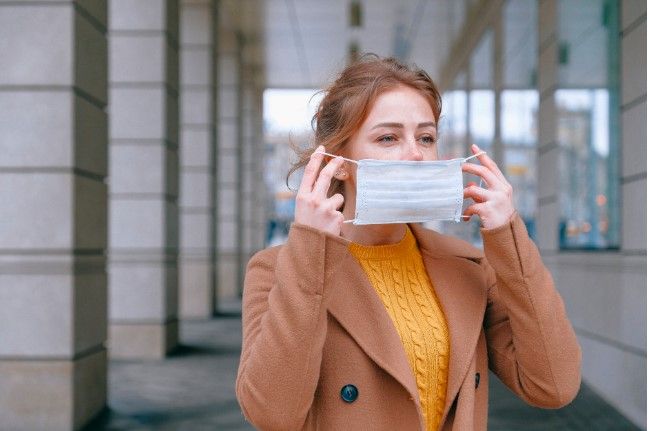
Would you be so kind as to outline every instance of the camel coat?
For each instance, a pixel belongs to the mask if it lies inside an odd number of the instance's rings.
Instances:
[[[257,252],[248,263],[243,292],[243,343],[236,384],[236,395],[245,418],[260,430],[425,430],[416,383],[398,334],[383,304],[359,264],[348,250],[349,240],[294,222],[286,243]],[[440,429],[462,431],[487,429],[489,368],[515,393],[530,405],[546,408],[559,408],[573,401],[580,387],[581,350],[550,273],[545,266],[519,215],[515,212],[507,224],[493,229],[481,229],[485,253],[459,239],[426,229],[418,224],[409,224],[418,243],[424,263],[448,322],[450,341],[450,358],[446,402]],[[353,384],[357,389],[357,399],[347,403],[341,396],[341,388]]]

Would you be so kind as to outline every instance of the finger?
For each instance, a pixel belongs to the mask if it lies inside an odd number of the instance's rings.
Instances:
[[[306,194],[312,192],[313,185],[317,177],[319,168],[321,165],[323,157],[324,155],[319,151],[324,151],[324,147],[321,145],[316,148],[316,149],[311,155],[310,159],[305,168],[304,174],[302,180],[298,189],[298,194]]]
[[[327,204],[334,210],[336,210],[340,208],[344,202],[344,198],[342,194],[338,193],[335,194],[326,200]]]
[[[313,193],[324,198],[325,198],[328,191],[334,174],[337,169],[343,164],[344,160],[338,157],[331,161],[321,170],[317,180],[313,188]]]
[[[507,183],[507,181],[504,175],[495,162],[488,156],[486,152],[476,157],[478,161],[484,166],[494,173],[498,178]],[[476,154],[482,151],[477,145],[473,144],[472,147],[472,151]]]
[[[465,209],[463,213],[464,219],[466,221],[468,221],[473,215],[477,215],[479,216],[485,204],[483,203],[477,203],[471,205]]]
[[[493,197],[493,191],[472,185],[464,189],[464,199],[472,198],[475,202],[480,203],[487,201]]]
[[[492,172],[484,166],[479,165],[471,163],[464,163],[462,166],[462,171],[471,173],[476,175],[482,178],[487,184],[489,188],[494,188],[503,187],[504,185],[500,179]]]

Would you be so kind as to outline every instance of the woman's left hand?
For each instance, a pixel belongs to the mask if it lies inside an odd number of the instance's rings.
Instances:
[[[484,229],[492,229],[505,224],[510,218],[515,211],[513,203],[513,189],[494,161],[486,154],[486,153],[477,157],[481,165],[469,163],[463,163],[462,167],[462,171],[476,175],[482,178],[487,184],[487,188],[478,187],[473,182],[464,188],[464,199],[471,198],[476,202],[465,209],[464,214],[466,216],[465,221],[468,221],[473,214],[479,215]],[[476,145],[472,145],[471,149],[475,155],[482,150]]]

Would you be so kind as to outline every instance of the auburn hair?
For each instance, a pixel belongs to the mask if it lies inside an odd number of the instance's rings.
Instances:
[[[430,103],[436,124],[438,124],[442,108],[442,99],[436,85],[427,73],[415,65],[410,66],[392,57],[382,58],[375,54],[365,54],[342,70],[335,81],[322,91],[324,95],[310,123],[315,133],[315,138],[311,146],[305,149],[293,147],[297,155],[297,161],[291,166],[286,178],[287,187],[291,175],[307,164],[312,154],[319,145],[323,145],[326,152],[333,154],[342,154],[345,146],[365,121],[375,101],[379,95],[401,85],[409,87],[419,92]],[[333,178],[328,197],[336,193],[344,194],[343,182]]]

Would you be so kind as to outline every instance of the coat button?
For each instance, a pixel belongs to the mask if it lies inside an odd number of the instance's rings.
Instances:
[[[477,389],[479,385],[480,381],[480,373],[476,373],[475,376],[475,388]]]
[[[358,396],[358,391],[357,387],[351,384],[346,384],[348,385],[343,386],[341,390],[341,397],[345,402],[350,403],[356,400]]]

